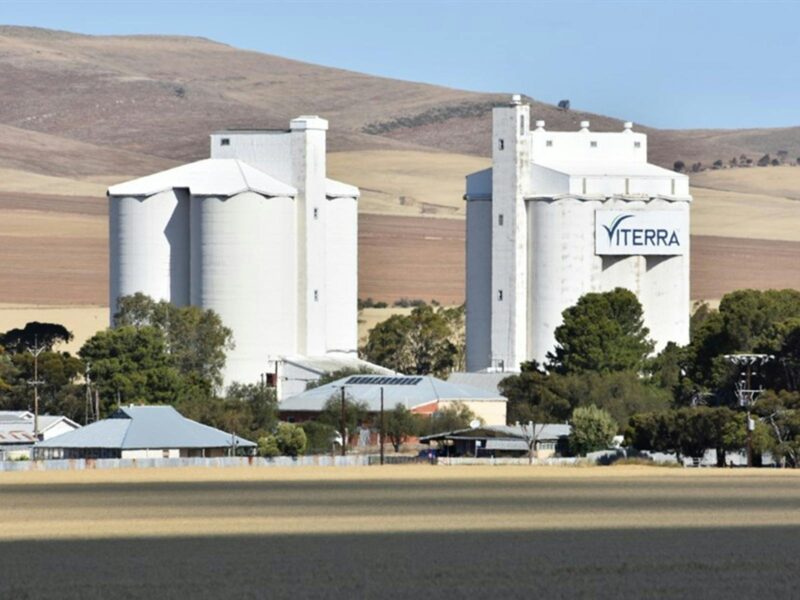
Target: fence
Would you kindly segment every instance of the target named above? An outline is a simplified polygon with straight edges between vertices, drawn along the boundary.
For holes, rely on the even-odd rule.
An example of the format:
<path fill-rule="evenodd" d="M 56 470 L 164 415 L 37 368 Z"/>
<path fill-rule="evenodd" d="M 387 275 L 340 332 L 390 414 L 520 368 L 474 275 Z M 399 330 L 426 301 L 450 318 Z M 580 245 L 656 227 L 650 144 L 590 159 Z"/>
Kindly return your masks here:
<path fill-rule="evenodd" d="M 258 457 L 183 458 L 119 459 L 75 459 L 28 461 L 0 461 L 0 472 L 21 471 L 49 471 L 140 468 L 220 467 L 291 467 L 314 466 L 365 466 L 371 463 L 368 455 L 351 455 L 345 456 L 315 455 L 313 456 L 264 458 Z"/>

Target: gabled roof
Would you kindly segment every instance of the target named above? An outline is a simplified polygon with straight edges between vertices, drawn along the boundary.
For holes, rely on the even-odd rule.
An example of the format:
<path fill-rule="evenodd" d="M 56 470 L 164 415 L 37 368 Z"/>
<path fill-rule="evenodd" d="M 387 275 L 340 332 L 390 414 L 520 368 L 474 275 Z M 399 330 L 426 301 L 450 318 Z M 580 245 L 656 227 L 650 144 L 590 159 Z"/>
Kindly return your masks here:
<path fill-rule="evenodd" d="M 20 443 L 24 441 L 31 443 L 38 439 L 34 435 L 35 418 L 33 413 L 28 411 L 0 411 L 0 445 L 8 443 Z M 39 435 L 45 434 L 47 430 L 61 423 L 64 423 L 77 430 L 81 425 L 66 417 L 55 415 L 40 415 L 38 419 Z"/>
<path fill-rule="evenodd" d="M 295 188 L 282 182 L 238 159 L 204 159 L 109 187 L 108 196 L 150 196 L 165 191 L 178 188 L 189 188 L 191 195 L 206 196 L 231 196 L 244 192 L 251 191 L 269 197 L 294 197 L 298 193 Z"/>
<path fill-rule="evenodd" d="M 130 406 L 118 410 L 107 419 L 95 422 L 80 429 L 37 443 L 36 447 L 49 448 L 110 448 L 123 450 L 128 449 L 222 448 L 226 448 L 232 445 L 233 435 L 196 422 L 184 417 L 171 406 Z M 255 447 L 254 443 L 236 436 L 236 445 L 240 447 Z"/>
<path fill-rule="evenodd" d="M 384 391 L 384 409 L 389 410 L 400 404 L 410 409 L 436 402 L 479 401 L 507 401 L 499 394 L 464 385 L 456 385 L 431 376 L 352 375 L 288 398 L 279 404 L 279 410 L 290 412 L 320 412 L 330 398 L 341 394 L 341 387 L 344 386 L 348 398 L 352 401 L 365 403 L 370 412 L 380 411 L 380 401 L 381 387 Z"/>

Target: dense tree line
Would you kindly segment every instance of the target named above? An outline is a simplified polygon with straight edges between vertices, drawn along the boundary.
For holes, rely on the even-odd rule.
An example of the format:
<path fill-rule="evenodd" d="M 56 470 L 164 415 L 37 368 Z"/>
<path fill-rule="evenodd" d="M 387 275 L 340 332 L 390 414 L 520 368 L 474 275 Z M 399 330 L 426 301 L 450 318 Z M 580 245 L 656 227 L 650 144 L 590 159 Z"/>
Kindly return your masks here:
<path fill-rule="evenodd" d="M 500 390 L 509 398 L 509 421 L 562 422 L 573 417 L 578 408 L 594 406 L 609 413 L 631 446 L 643 450 L 673 452 L 682 457 L 699 457 L 708 447 L 717 449 L 719 466 L 723 466 L 725 453 L 742 449 L 747 433 L 744 413 L 738 402 L 737 386 L 742 384 L 740 370 L 726 356 L 739 353 L 760 353 L 771 357 L 752 373 L 750 388 L 763 390 L 752 407 L 756 422 L 751 441 L 756 454 L 768 451 L 791 466 L 797 466 L 800 453 L 800 292 L 793 290 L 741 290 L 725 295 L 716 311 L 702 304 L 692 316 L 690 343 L 683 348 L 670 343 L 654 357 L 647 329 L 643 324 L 641 307 L 633 294 L 621 288 L 606 293 L 586 295 L 563 313 L 563 324 L 556 329 L 556 348 L 545 365 L 523 363 L 520 374 L 503 379 Z"/>

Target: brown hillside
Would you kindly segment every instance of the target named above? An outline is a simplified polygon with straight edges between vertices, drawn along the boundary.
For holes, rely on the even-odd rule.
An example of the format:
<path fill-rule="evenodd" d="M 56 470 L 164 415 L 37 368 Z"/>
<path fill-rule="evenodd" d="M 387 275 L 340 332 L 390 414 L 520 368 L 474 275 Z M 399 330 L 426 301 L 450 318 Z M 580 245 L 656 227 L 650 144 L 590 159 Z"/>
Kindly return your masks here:
<path fill-rule="evenodd" d="M 0 26 L 0 123 L 95 145 L 176 160 L 196 159 L 207 155 L 207 132 L 224 127 L 285 127 L 288 119 L 302 113 L 321 114 L 331 121 L 331 150 L 401 149 L 438 149 L 476 155 L 489 154 L 490 108 L 508 95 L 482 94 L 355 73 L 237 49 L 205 39 L 167 36 L 90 36 L 30 28 Z M 651 135 L 651 159 L 670 167 L 675 160 L 710 163 L 719 158 L 726 160 L 744 153 L 757 159 L 762 153 L 786 150 L 792 158 L 800 156 L 800 128 L 729 131 L 663 131 L 637 126 Z M 530 98 L 535 119 L 544 119 L 551 129 L 576 129 L 580 120 L 589 119 L 596 130 L 620 129 L 621 120 L 577 111 L 563 111 Z M 143 173 L 151 167 L 132 154 L 126 173 Z M 64 148 L 62 155 L 86 161 L 85 148 Z M 14 160 L 14 150 L 0 145 L 0 166 Z M 116 165 L 98 164 L 109 173 L 120 173 Z"/>

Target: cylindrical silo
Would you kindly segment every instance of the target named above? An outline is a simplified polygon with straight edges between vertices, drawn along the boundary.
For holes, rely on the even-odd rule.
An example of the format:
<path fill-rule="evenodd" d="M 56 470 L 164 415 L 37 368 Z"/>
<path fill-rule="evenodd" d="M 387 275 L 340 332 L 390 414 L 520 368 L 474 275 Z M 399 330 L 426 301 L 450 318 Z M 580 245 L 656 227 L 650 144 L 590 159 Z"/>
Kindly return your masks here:
<path fill-rule="evenodd" d="M 110 309 L 113 316 L 119 297 L 141 292 L 157 300 L 166 300 L 180 306 L 189 303 L 189 195 L 186 189 L 174 189 L 147 196 L 109 196 Z"/>
<path fill-rule="evenodd" d="M 337 197 L 326 200 L 325 209 L 325 281 L 324 298 L 319 299 L 324 302 L 326 314 L 325 323 L 325 348 L 327 352 L 347 352 L 356 355 L 358 342 L 357 320 L 352 317 L 357 314 L 358 265 L 357 256 L 358 223 L 357 218 L 357 199 L 353 197 Z"/>
<path fill-rule="evenodd" d="M 235 348 L 227 353 L 224 385 L 237 381 L 249 383 L 256 382 L 265 370 L 268 358 L 295 353 L 297 296 L 296 269 L 296 228 L 294 199 L 287 197 L 266 197 L 254 192 L 244 192 L 231 197 L 193 196 L 191 212 L 191 303 L 202 308 L 215 310 L 233 333 Z"/>
<path fill-rule="evenodd" d="M 487 198 L 479 200 L 468 199 L 467 203 L 466 266 L 467 273 L 466 308 L 466 371 L 478 371 L 492 367 L 491 344 L 492 281 L 492 202 Z"/>

